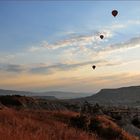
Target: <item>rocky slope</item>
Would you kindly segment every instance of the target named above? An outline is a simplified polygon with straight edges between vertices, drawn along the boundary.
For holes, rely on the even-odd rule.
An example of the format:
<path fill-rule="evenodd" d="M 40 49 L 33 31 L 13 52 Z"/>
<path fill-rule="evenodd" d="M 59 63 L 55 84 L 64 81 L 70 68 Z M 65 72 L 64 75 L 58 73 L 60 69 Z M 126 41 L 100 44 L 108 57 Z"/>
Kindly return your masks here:
<path fill-rule="evenodd" d="M 80 102 L 87 101 L 91 103 L 98 103 L 106 105 L 125 105 L 140 106 L 140 86 L 133 86 L 129 87 L 124 87 L 116 89 L 103 89 L 98 92 L 98 93 L 91 96 L 90 96 L 83 98 L 78 98 L 71 101 L 75 102 Z"/>

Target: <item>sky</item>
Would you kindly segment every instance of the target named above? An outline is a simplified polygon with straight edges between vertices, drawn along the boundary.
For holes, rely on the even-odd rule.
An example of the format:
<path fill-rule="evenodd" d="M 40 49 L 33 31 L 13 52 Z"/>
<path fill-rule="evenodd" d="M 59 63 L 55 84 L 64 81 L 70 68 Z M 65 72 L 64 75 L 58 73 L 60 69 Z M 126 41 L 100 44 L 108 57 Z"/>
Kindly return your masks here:
<path fill-rule="evenodd" d="M 140 1 L 68 1 L 4 1 L 0 1 L 0 78 L 1 76 L 0 84 L 0 88 L 5 89 L 36 91 L 58 91 L 83 92 L 87 95 L 98 92 L 101 88 L 114 88 L 135 85 L 139 85 L 140 81 L 140 14 Z M 111 13 L 114 9 L 118 10 L 118 15 L 114 18 Z M 96 65 L 96 69 L 92 70 L 92 65 Z M 104 35 L 104 39 L 100 39 L 100 35 Z"/>

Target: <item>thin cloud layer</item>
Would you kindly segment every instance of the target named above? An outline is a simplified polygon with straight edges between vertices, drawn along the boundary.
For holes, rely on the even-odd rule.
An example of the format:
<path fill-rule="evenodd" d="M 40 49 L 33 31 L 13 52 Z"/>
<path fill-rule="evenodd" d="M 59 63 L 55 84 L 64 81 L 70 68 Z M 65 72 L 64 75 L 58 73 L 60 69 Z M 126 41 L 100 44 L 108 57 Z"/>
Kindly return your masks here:
<path fill-rule="evenodd" d="M 101 41 L 100 36 L 100 34 L 104 34 L 105 38 L 107 39 L 112 37 L 113 35 L 111 31 L 109 30 L 104 30 L 101 32 L 97 32 L 96 30 L 96 33 L 88 34 L 74 35 L 74 36 L 67 39 L 60 40 L 56 42 L 52 43 L 48 43 L 48 41 L 44 41 L 38 46 L 33 46 L 29 48 L 29 51 L 32 52 L 38 51 L 44 49 L 42 50 L 47 49 L 52 49 L 52 50 L 64 48 L 71 47 L 75 47 L 86 46 L 84 47 L 91 45 L 93 45 L 100 42 Z"/>
<path fill-rule="evenodd" d="M 103 53 L 107 55 L 106 53 L 119 50 L 119 51 L 122 50 L 123 51 L 125 49 L 131 49 L 135 48 L 140 47 L 140 37 L 134 37 L 127 41 L 126 42 L 113 44 L 112 45 L 101 48 L 94 50 L 94 48 L 90 48 L 82 47 L 82 46 L 77 49 L 78 48 L 71 48 L 67 50 L 67 49 L 61 52 L 63 52 L 62 57 L 72 57 L 73 59 L 76 63 L 66 63 L 63 61 L 58 62 L 60 63 L 50 63 L 49 65 L 44 63 L 40 64 L 38 64 L 35 66 L 32 64 L 21 65 L 19 64 L 0 64 L 0 70 L 3 71 L 19 73 L 23 72 L 34 73 L 52 73 L 56 71 L 64 71 L 74 69 L 82 66 L 96 64 L 99 66 L 110 66 L 122 64 L 122 63 L 114 61 L 113 58 L 111 62 L 109 61 L 104 60 L 99 57 L 98 54 Z M 85 43 L 87 39 L 87 43 L 91 38 L 89 36 L 85 37 L 79 37 L 79 40 L 85 41 Z M 88 58 L 86 59 L 85 60 L 85 61 L 80 58 L 82 60 L 78 61 L 77 62 L 77 58 L 79 54 L 83 54 L 80 56 L 84 56 Z M 72 41 L 64 41 L 63 43 L 61 42 L 58 46 L 63 44 L 65 46 L 64 44 L 68 44 Z M 91 59 L 90 58 L 94 56 L 96 56 L 96 59 Z M 91 60 L 89 62 L 88 59 L 89 59 Z M 76 40 L 78 40 L 77 38 Z M 82 53 L 83 52 L 85 53 Z"/>
<path fill-rule="evenodd" d="M 114 44 L 107 47 L 100 51 L 111 51 L 123 49 L 121 50 L 125 49 L 128 49 L 140 47 L 140 37 L 135 37 L 133 38 L 132 38 L 129 40 L 125 42 Z"/>
<path fill-rule="evenodd" d="M 75 70 L 73 69 L 79 68 L 83 66 L 90 65 L 92 66 L 93 64 L 97 65 L 101 67 L 106 66 L 113 66 L 123 64 L 120 62 L 111 62 L 110 60 L 110 62 L 106 60 L 99 60 L 95 61 L 90 61 L 75 63 L 67 64 L 69 63 L 59 63 L 51 65 L 48 65 L 44 63 L 45 64 L 36 64 L 36 67 L 34 64 L 26 65 L 9 64 L 0 64 L 0 71 L 2 71 L 14 73 L 20 73 L 24 72 L 34 74 L 41 74 L 54 73 L 60 71 Z"/>
<path fill-rule="evenodd" d="M 0 71 L 12 72 L 16 73 L 20 73 L 24 71 L 25 69 L 23 65 L 13 64 L 0 64 Z"/>
<path fill-rule="evenodd" d="M 42 66 L 38 66 L 30 69 L 30 72 L 33 73 L 41 73 L 39 74 L 46 73 L 50 73 L 54 72 L 55 73 L 57 71 L 64 71 L 71 70 L 84 66 L 89 65 L 93 66 L 91 65 L 96 64 L 99 66 L 108 66 L 117 65 L 121 63 L 117 63 L 113 64 L 110 62 L 103 60 L 99 60 L 97 61 L 90 61 L 82 62 L 78 63 L 68 64 L 61 63 L 47 66 L 47 65 Z"/>
<path fill-rule="evenodd" d="M 32 52 L 37 51 L 48 49 L 54 50 L 57 49 L 65 48 L 64 50 L 60 50 L 64 53 L 62 55 L 66 56 L 65 53 L 68 55 L 69 54 L 75 54 L 79 55 L 80 53 L 85 52 L 90 55 L 94 54 L 97 55 L 98 53 L 102 53 L 107 52 L 107 53 L 111 51 L 115 51 L 134 48 L 140 47 L 140 37 L 136 37 L 132 38 L 125 42 L 121 42 L 113 44 L 109 44 L 102 46 L 102 44 L 100 44 L 96 43 L 101 41 L 99 37 L 100 36 L 96 36 L 89 35 L 85 36 L 80 36 L 73 38 L 60 41 L 57 42 L 53 44 L 48 44 L 48 42 L 47 41 L 42 43 L 41 44 L 39 47 L 32 47 L 28 50 Z M 112 35 L 112 34 L 108 32 L 108 37 L 111 37 Z"/>

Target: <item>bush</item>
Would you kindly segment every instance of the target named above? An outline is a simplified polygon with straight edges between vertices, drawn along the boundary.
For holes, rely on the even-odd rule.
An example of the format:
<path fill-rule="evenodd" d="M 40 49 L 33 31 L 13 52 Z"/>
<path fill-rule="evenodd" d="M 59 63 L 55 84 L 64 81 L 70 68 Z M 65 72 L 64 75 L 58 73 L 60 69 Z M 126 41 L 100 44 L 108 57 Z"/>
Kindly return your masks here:
<path fill-rule="evenodd" d="M 70 127 L 71 126 L 85 130 L 87 129 L 87 125 L 88 121 L 86 117 L 87 116 L 79 116 L 79 115 L 75 117 L 71 117 L 70 121 L 69 125 L 70 123 Z"/>
<path fill-rule="evenodd" d="M 15 98 L 17 97 L 12 96 L 14 97 L 10 96 L 0 96 L 0 101 L 3 105 L 8 106 L 22 106 L 22 103 L 17 99 Z"/>

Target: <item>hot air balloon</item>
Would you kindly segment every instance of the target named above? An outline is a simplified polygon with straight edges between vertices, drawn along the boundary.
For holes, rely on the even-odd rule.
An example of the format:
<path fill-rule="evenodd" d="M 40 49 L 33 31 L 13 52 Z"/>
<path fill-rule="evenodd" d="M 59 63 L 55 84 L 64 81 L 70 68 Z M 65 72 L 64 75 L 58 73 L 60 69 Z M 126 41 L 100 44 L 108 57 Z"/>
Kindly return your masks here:
<path fill-rule="evenodd" d="M 97 67 L 94 65 L 91 67 L 94 69 Z"/>
<path fill-rule="evenodd" d="M 100 38 L 103 39 L 105 37 L 102 35 L 100 35 Z"/>
<path fill-rule="evenodd" d="M 118 13 L 118 11 L 117 10 L 113 10 L 112 13 L 113 16 L 116 17 Z"/>

